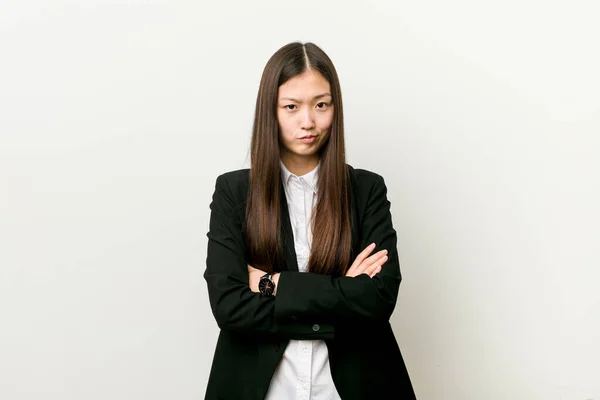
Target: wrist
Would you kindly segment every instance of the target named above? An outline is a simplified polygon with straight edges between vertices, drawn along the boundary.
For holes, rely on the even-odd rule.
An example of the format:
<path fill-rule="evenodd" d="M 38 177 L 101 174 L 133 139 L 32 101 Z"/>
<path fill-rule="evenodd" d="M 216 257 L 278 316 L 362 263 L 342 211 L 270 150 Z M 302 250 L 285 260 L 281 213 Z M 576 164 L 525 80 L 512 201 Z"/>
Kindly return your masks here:
<path fill-rule="evenodd" d="M 278 290 L 279 281 L 280 275 L 280 273 L 275 273 L 274 275 L 273 273 L 272 279 L 275 284 L 275 287 L 273 295 L 276 295 Z"/>
<path fill-rule="evenodd" d="M 263 273 L 259 279 L 258 284 L 258 292 L 261 296 L 270 297 L 275 296 L 277 288 L 277 284 L 279 280 L 279 274 L 269 273 Z"/>

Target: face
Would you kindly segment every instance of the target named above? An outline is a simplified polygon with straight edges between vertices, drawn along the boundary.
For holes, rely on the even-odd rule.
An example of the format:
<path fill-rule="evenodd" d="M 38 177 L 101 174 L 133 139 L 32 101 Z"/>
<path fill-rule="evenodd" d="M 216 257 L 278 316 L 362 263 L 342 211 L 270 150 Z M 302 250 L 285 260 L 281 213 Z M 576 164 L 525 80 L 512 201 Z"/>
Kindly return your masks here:
<path fill-rule="evenodd" d="M 303 73 L 292 78 L 279 87 L 278 93 L 277 116 L 280 131 L 279 138 L 281 146 L 281 158 L 286 167 L 308 171 L 316 166 L 319 160 L 318 151 L 328 138 L 333 119 L 334 112 L 329 82 L 319 73 L 315 71 L 308 70 Z"/>

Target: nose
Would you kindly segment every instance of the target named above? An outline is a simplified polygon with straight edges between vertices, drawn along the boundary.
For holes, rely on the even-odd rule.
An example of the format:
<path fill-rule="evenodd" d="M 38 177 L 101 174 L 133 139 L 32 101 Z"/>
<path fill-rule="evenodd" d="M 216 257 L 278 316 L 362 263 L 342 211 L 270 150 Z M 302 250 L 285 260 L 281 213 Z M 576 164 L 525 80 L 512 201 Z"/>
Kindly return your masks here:
<path fill-rule="evenodd" d="M 304 111 L 301 115 L 301 129 L 306 130 L 310 130 L 314 128 L 315 126 L 314 116 L 313 115 L 312 110 L 309 109 Z"/>

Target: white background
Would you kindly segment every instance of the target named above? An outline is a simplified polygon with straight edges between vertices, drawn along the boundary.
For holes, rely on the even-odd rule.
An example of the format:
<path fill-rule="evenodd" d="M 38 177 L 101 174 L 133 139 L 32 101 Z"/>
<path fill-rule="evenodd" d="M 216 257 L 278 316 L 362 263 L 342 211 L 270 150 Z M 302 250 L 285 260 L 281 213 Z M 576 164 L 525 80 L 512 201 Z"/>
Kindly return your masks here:
<path fill-rule="evenodd" d="M 393 324 L 419 399 L 480 400 L 600 400 L 600 157 L 600 13 L 597 1 L 456 1 L 296 2 L 268 1 L 39 1 L 0 0 L 0 399 L 7 400 L 203 399 L 217 333 L 203 281 L 210 202 L 216 177 L 225 171 L 249 167 L 248 149 L 256 94 L 264 63 L 280 46 L 295 40 L 315 42 L 331 56 L 340 74 L 345 105 L 348 163 L 383 175 L 387 183 L 404 278 Z"/>

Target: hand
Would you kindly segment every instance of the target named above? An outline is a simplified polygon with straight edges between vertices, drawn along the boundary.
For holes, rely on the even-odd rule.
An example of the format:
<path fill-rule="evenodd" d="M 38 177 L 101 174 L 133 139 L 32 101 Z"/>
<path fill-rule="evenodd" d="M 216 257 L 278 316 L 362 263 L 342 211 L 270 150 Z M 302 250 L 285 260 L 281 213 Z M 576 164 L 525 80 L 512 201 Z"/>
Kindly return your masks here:
<path fill-rule="evenodd" d="M 387 255 L 388 251 L 384 249 L 367 258 L 367 256 L 375 249 L 375 244 L 373 243 L 360 253 L 344 276 L 355 277 L 361 274 L 366 274 L 372 278 L 373 276 L 381 271 L 382 266 L 388 259 Z"/>
<path fill-rule="evenodd" d="M 265 271 L 255 268 L 248 264 L 247 267 L 248 267 L 249 281 L 249 286 L 252 292 L 260 293 L 258 288 L 261 277 L 267 273 Z M 277 292 L 277 286 L 279 279 L 279 273 L 274 273 L 272 278 L 275 283 L 275 287 L 274 296 Z"/>

